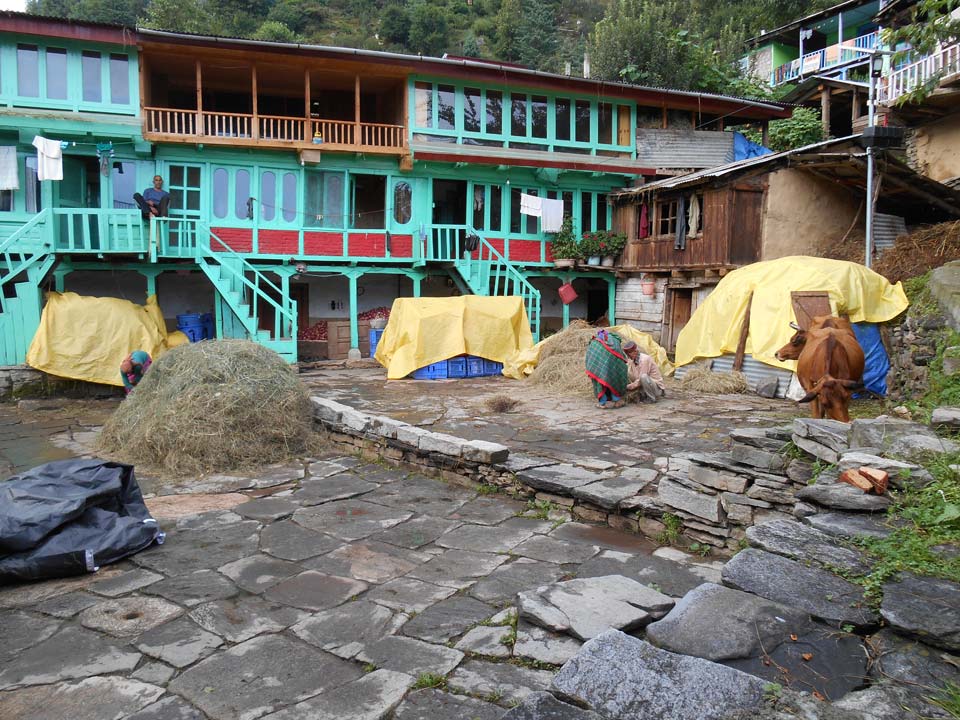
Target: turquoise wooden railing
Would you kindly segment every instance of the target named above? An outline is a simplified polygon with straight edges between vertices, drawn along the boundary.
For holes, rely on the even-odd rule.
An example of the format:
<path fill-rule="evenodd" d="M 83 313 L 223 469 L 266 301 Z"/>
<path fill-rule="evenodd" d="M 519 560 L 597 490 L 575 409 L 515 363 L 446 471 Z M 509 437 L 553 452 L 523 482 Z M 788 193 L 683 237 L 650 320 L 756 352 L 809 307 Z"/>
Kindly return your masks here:
<path fill-rule="evenodd" d="M 149 248 L 147 228 L 138 209 L 64 208 L 52 208 L 54 239 L 54 249 L 58 252 L 106 254 L 133 254 L 146 253 Z"/>

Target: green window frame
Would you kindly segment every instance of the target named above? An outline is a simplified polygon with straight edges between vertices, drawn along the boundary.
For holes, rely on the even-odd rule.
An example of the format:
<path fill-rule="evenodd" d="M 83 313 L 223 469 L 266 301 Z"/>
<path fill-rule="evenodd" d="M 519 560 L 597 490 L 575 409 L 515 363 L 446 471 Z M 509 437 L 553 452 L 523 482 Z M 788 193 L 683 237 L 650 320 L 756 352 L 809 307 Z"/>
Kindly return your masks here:
<path fill-rule="evenodd" d="M 347 173 L 343 171 L 309 170 L 305 172 L 304 193 L 304 227 L 313 229 L 325 228 L 335 230 L 345 230 L 346 208 L 348 182 Z"/>

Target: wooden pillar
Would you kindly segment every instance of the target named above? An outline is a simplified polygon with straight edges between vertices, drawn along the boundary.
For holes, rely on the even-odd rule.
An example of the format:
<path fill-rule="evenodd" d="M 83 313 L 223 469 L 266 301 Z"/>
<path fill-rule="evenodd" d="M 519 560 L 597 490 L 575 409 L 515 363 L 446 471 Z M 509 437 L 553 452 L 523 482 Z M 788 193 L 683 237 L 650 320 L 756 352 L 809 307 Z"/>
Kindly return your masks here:
<path fill-rule="evenodd" d="M 666 106 L 664 105 L 662 108 L 662 129 L 667 129 L 668 125 L 668 115 Z"/>
<path fill-rule="evenodd" d="M 361 107 L 360 78 L 357 74 L 355 77 L 355 136 L 354 141 L 355 145 L 362 145 L 361 128 Z"/>
<path fill-rule="evenodd" d="M 761 143 L 764 147 L 768 147 L 769 143 L 769 121 L 763 121 L 761 125 Z"/>
<path fill-rule="evenodd" d="M 197 116 L 196 119 L 196 135 L 204 135 L 203 113 L 202 92 L 202 73 L 199 58 L 195 63 L 196 87 Z"/>
<path fill-rule="evenodd" d="M 311 103 L 311 85 L 309 68 L 304 68 L 304 86 L 305 108 L 305 127 L 303 137 L 304 142 L 311 142 L 313 137 Z"/>
<path fill-rule="evenodd" d="M 254 64 L 251 69 L 252 69 L 251 79 L 252 81 L 252 112 L 253 116 L 251 133 L 254 140 L 259 138 L 258 98 L 258 85 L 256 65 Z"/>
<path fill-rule="evenodd" d="M 855 123 L 859 117 L 860 103 L 859 92 L 857 88 L 854 88 L 852 92 L 851 113 L 851 124 Z"/>
<path fill-rule="evenodd" d="M 830 137 L 830 86 L 821 86 L 821 117 L 823 137 L 825 139 Z"/>

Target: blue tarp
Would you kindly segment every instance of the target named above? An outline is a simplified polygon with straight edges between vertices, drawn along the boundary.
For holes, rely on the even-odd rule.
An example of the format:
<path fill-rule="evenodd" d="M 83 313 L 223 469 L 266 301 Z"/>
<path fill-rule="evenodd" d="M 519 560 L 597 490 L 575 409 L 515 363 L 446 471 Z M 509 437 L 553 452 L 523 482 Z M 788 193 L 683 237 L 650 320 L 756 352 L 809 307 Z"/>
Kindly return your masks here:
<path fill-rule="evenodd" d="M 734 161 L 738 161 L 750 158 L 757 157 L 772 153 L 773 151 L 759 144 L 752 142 L 739 132 L 734 132 Z"/>
<path fill-rule="evenodd" d="M 865 354 L 865 364 L 863 382 L 866 390 L 881 396 L 886 396 L 887 391 L 886 382 L 886 377 L 890 367 L 889 359 L 882 341 L 879 325 L 872 323 L 854 323 L 853 327 L 855 335 Z M 862 393 L 854 396 L 861 397 Z"/>

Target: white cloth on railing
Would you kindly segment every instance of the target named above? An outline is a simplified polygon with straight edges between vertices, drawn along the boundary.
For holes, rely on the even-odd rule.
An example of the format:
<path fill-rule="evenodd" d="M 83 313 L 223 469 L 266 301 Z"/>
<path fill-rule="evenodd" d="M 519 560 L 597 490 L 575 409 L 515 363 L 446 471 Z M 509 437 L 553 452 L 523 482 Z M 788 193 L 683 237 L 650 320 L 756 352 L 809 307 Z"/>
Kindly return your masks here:
<path fill-rule="evenodd" d="M 528 216 L 541 217 L 542 213 L 542 207 L 543 199 L 537 196 L 521 193 L 521 200 L 520 213 Z"/>
<path fill-rule="evenodd" d="M 62 155 L 62 150 L 60 141 L 47 139 L 36 135 L 32 143 L 38 152 L 37 175 L 39 180 L 63 180 Z"/>
<path fill-rule="evenodd" d="M 561 230 L 563 222 L 564 205 L 562 199 L 543 199 L 541 207 L 542 212 L 541 217 L 541 231 L 548 233 L 556 233 Z"/>
<path fill-rule="evenodd" d="M 19 180 L 17 158 L 17 150 L 16 146 L 0 146 L 0 191 L 7 190 L 19 190 Z"/>

